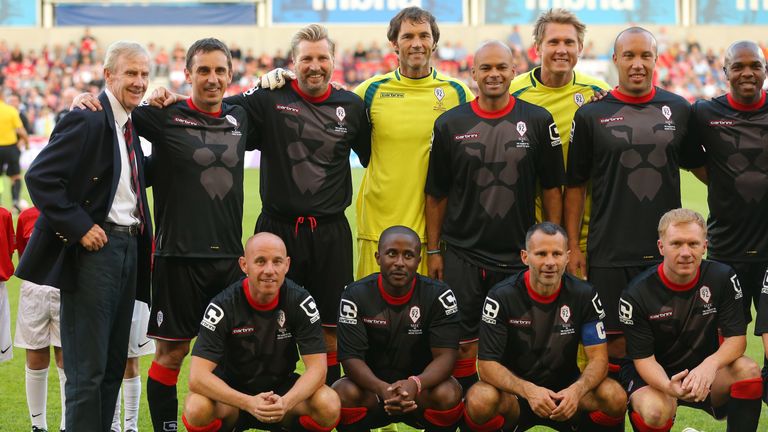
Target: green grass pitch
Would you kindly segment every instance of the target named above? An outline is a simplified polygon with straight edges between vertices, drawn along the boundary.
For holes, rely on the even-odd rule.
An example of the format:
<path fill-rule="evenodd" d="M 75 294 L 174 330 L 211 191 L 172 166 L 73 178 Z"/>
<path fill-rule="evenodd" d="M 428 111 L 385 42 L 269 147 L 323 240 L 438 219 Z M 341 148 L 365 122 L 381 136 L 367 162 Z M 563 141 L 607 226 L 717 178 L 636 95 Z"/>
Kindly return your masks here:
<path fill-rule="evenodd" d="M 12 361 L 0 364 L 0 428 L 0 432 L 15 432 L 31 430 L 25 395 L 24 370 L 24 350 L 14 348 L 14 357 Z M 260 208 L 260 200 L 258 194 L 259 170 L 247 170 L 245 177 L 245 208 L 243 224 L 244 239 L 252 233 Z M 679 431 L 688 426 L 709 432 L 725 430 L 725 424 L 714 420 L 705 413 L 684 407 L 679 409 L 676 422 L 673 431 Z M 707 215 L 706 188 L 687 173 L 682 173 L 683 205 Z M 55 366 L 52 362 L 49 374 L 48 422 L 51 431 L 57 430 L 60 417 L 59 386 Z M 14 277 L 8 283 L 10 298 L 12 322 L 12 332 L 15 328 L 15 320 L 18 304 L 18 280 Z M 763 349 L 760 339 L 751 335 L 750 325 L 747 354 L 762 364 Z M 140 430 L 147 432 L 152 430 L 144 392 L 140 408 Z M 179 391 L 180 409 L 187 391 L 188 360 L 181 373 L 178 386 Z M 147 370 L 151 362 L 151 357 L 143 357 L 140 362 L 142 380 L 145 384 Z M 356 192 L 362 175 L 362 170 L 356 168 L 353 172 L 354 189 Z M 765 428 L 768 424 L 768 412 L 764 405 L 760 423 Z M 355 222 L 353 205 L 346 211 L 353 230 Z M 399 425 L 399 431 L 411 430 L 407 426 Z M 536 431 L 548 429 L 536 427 Z M 632 431 L 628 425 L 626 431 Z"/>

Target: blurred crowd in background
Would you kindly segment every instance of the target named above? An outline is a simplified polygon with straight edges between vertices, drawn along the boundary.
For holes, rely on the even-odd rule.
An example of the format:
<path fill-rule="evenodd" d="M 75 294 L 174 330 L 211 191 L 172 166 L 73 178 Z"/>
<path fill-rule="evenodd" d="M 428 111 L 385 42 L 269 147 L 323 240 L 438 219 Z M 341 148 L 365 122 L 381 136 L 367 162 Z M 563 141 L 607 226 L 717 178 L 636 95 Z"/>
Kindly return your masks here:
<path fill-rule="evenodd" d="M 48 137 L 59 114 L 68 108 L 74 96 L 84 91 L 99 92 L 103 86 L 103 54 L 106 44 L 100 44 L 87 29 L 79 41 L 23 52 L 18 46 L 0 40 L 0 77 L 8 103 L 17 107 L 26 117 L 29 134 Z M 656 69 L 655 84 L 691 100 L 714 97 L 728 91 L 722 68 L 723 52 L 703 47 L 694 40 L 670 40 L 663 29 L 657 33 L 659 56 Z M 351 88 L 371 76 L 393 70 L 397 65 L 397 56 L 387 45 L 376 43 L 368 45 L 359 42 L 354 48 L 338 51 L 333 80 L 344 83 Z M 291 67 L 291 60 L 284 49 L 271 53 L 257 53 L 250 49 L 242 50 L 237 43 L 231 43 L 234 75 L 228 94 L 240 92 L 252 87 L 257 77 L 276 67 Z M 150 44 L 148 48 L 153 59 L 153 84 L 166 86 L 177 92 L 188 93 L 184 72 L 186 48 L 179 43 L 171 47 Z M 434 58 L 435 65 L 442 73 L 462 79 L 474 88 L 471 75 L 474 47 L 467 47 L 458 42 L 441 41 Z M 517 74 L 525 72 L 539 64 L 535 48 L 522 41 L 529 40 L 528 35 L 523 36 L 515 26 L 506 40 L 515 54 Z M 588 41 L 581 59 L 610 61 L 611 53 L 598 53 Z M 768 57 L 768 49 L 762 46 Z"/>

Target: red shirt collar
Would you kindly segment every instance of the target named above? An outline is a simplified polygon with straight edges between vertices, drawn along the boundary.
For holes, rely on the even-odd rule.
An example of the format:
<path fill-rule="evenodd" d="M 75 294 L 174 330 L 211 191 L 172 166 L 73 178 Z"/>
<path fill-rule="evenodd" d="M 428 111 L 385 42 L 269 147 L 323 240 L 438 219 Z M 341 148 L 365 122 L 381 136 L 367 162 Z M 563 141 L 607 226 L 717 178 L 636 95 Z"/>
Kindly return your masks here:
<path fill-rule="evenodd" d="M 759 109 L 765 104 L 766 100 L 766 92 L 763 90 L 761 90 L 761 96 L 758 102 L 751 104 L 746 105 L 738 102 L 733 98 L 731 93 L 727 93 L 727 99 L 730 106 L 735 109 L 741 111 L 754 111 Z"/>
<path fill-rule="evenodd" d="M 186 98 L 187 105 L 193 110 L 201 113 L 215 118 L 219 118 L 221 115 L 222 111 L 221 107 L 217 112 L 209 112 L 202 110 L 196 106 L 193 102 L 191 97 L 187 99 Z"/>
<path fill-rule="evenodd" d="M 653 99 L 656 93 L 656 86 L 652 87 L 651 92 L 644 96 L 636 97 L 622 93 L 617 86 L 610 93 L 617 99 L 623 102 L 633 104 L 639 104 L 648 102 Z"/>
<path fill-rule="evenodd" d="M 690 290 L 698 283 L 700 276 L 700 265 L 697 270 L 696 275 L 693 280 L 685 284 L 678 284 L 673 282 L 668 279 L 664 272 L 663 263 L 660 263 L 657 270 L 661 280 L 665 286 L 672 290 L 681 292 Z"/>
<path fill-rule="evenodd" d="M 503 117 L 509 113 L 514 108 L 516 99 L 511 95 L 509 102 L 504 108 L 496 111 L 486 111 L 482 109 L 479 105 L 478 98 L 473 99 L 470 103 L 472 109 L 475 114 L 482 118 L 487 119 L 497 119 Z"/>
<path fill-rule="evenodd" d="M 525 271 L 524 276 L 524 280 L 527 292 L 530 298 L 535 301 L 539 303 L 548 304 L 554 302 L 558 297 L 562 287 L 562 281 L 556 292 L 548 296 L 544 296 L 539 294 L 535 291 L 533 289 L 530 282 L 530 271 Z"/>
<path fill-rule="evenodd" d="M 383 283 L 383 279 L 380 273 L 378 277 L 377 284 L 378 288 L 381 295 L 384 300 L 391 305 L 396 306 L 402 305 L 407 303 L 411 298 L 413 294 L 415 288 L 416 282 L 416 277 L 413 279 L 410 290 L 404 295 L 399 297 L 392 296 L 384 290 Z"/>
<path fill-rule="evenodd" d="M 308 95 L 301 90 L 298 84 L 297 80 L 292 80 L 290 83 L 293 89 L 304 99 L 311 103 L 319 103 L 324 101 L 330 96 L 331 92 L 331 87 L 329 84 L 325 93 L 317 97 L 315 97 Z"/>
<path fill-rule="evenodd" d="M 249 287 L 249 282 L 247 277 L 243 281 L 243 289 L 247 300 L 251 307 L 256 310 L 261 311 L 267 311 L 275 309 L 277 307 L 279 300 L 279 290 L 275 298 L 268 303 L 263 304 L 256 301 L 251 295 Z"/>

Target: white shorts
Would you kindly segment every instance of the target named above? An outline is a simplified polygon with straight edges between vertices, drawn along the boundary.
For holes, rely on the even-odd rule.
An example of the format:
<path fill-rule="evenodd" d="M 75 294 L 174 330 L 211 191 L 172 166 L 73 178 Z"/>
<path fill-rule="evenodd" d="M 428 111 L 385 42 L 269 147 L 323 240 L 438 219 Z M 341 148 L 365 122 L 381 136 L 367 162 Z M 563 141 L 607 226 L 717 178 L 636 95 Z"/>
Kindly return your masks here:
<path fill-rule="evenodd" d="M 0 282 L 0 362 L 4 362 L 12 359 L 13 355 L 11 336 L 10 304 L 9 303 L 7 287 L 5 282 Z"/>
<path fill-rule="evenodd" d="M 154 340 L 150 339 L 146 336 L 150 312 L 147 304 L 143 302 L 135 300 L 128 349 L 128 358 L 134 358 L 155 353 L 155 344 Z"/>
<path fill-rule="evenodd" d="M 40 349 L 52 346 L 61 347 L 60 330 L 60 291 L 54 287 L 36 284 L 22 279 L 20 287 L 20 293 L 14 343 L 17 347 L 27 349 Z"/>

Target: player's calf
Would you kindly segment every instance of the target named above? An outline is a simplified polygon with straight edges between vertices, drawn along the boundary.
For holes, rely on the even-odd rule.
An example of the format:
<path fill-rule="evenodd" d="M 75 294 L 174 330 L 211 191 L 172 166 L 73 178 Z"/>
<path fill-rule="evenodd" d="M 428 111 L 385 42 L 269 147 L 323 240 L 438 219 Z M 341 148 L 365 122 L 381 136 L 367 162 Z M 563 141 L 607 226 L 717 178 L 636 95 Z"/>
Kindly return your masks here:
<path fill-rule="evenodd" d="M 761 407 L 761 397 L 763 393 L 763 383 L 759 366 L 750 358 L 742 356 L 728 366 L 719 371 L 713 384 L 712 401 L 713 406 L 722 406 L 725 401 L 721 402 L 725 392 L 719 391 L 721 386 L 719 381 L 725 381 L 727 387 L 727 403 L 726 407 L 728 430 L 748 431 L 757 429 Z"/>

